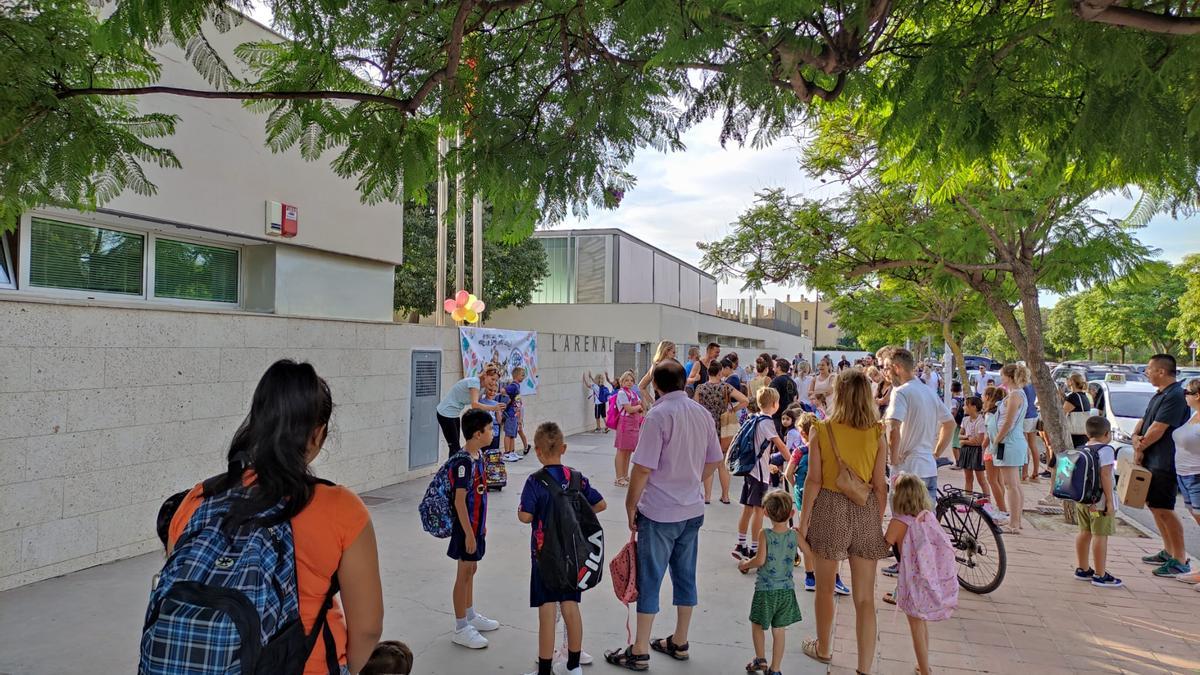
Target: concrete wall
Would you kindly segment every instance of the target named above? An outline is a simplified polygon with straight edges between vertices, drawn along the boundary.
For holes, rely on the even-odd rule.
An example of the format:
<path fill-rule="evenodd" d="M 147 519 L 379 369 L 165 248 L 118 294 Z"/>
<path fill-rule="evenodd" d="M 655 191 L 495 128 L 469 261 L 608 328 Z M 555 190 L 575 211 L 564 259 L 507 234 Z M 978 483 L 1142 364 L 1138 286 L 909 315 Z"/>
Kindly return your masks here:
<path fill-rule="evenodd" d="M 147 196 L 126 192 L 104 207 L 113 210 L 265 240 L 265 201 L 284 202 L 298 207 L 299 233 L 287 243 L 399 264 L 402 257 L 403 211 L 401 204 L 363 205 L 354 179 L 340 179 L 329 166 L 336 153 L 330 151 L 316 161 L 304 161 L 296 147 L 279 154 L 266 148 L 264 126 L 267 116 L 247 111 L 240 102 L 153 95 L 137 99 L 138 110 L 178 115 L 180 119 L 175 135 L 152 143 L 175 151 L 183 169 L 162 169 L 146 164 L 147 177 L 158 187 L 157 195 Z M 196 89 L 212 88 L 196 71 L 180 48 L 168 43 L 153 50 L 163 68 L 159 84 Z M 270 31 L 248 20 L 224 34 L 210 27 L 205 34 L 235 72 L 240 62 L 232 56 L 235 46 L 246 42 L 281 39 Z"/>
<path fill-rule="evenodd" d="M 246 413 L 255 382 L 270 363 L 283 356 L 308 361 L 330 382 L 336 405 L 331 438 L 315 467 L 317 474 L 362 491 L 427 475 L 433 467 L 408 470 L 409 363 L 412 348 L 443 350 L 443 390 L 462 375 L 456 329 L 380 323 L 291 318 L 231 312 L 188 311 L 97 303 L 85 305 L 63 301 L 14 301 L 0 300 L 0 590 L 157 549 L 153 522 L 162 498 L 223 470 L 228 441 Z M 591 416 L 580 381 L 581 371 L 613 368 L 610 351 L 558 352 L 544 348 L 539 354 L 540 392 L 526 401 L 529 435 L 539 422 L 553 418 L 570 434 L 591 426 Z M 555 335 L 540 335 L 541 345 L 555 344 Z"/>
<path fill-rule="evenodd" d="M 669 339 L 680 345 L 701 343 L 700 335 L 730 336 L 764 341 L 763 350 L 781 354 L 793 355 L 797 353 L 810 354 L 813 346 L 808 338 L 793 335 L 666 305 L 646 304 L 591 304 L 532 304 L 520 309 L 508 308 L 496 312 L 489 320 L 489 327 L 549 331 L 561 326 L 570 326 L 573 334 L 611 336 L 621 342 L 633 343 L 646 342 L 657 344 L 658 340 Z"/>

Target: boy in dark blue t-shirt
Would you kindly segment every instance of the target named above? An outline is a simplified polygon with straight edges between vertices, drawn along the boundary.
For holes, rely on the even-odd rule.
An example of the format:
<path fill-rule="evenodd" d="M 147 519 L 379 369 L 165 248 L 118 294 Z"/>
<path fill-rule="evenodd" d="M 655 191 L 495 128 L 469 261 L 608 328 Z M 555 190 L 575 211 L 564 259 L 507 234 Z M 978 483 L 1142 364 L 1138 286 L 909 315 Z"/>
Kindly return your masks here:
<path fill-rule="evenodd" d="M 581 598 L 581 592 L 561 593 L 551 592 L 542 583 L 536 561 L 536 554 L 544 539 L 544 524 L 551 509 L 557 505 L 547 488 L 532 475 L 526 481 L 521 496 L 518 517 L 521 522 L 532 525 L 531 554 L 530 606 L 538 608 L 539 624 L 538 675 L 551 675 L 556 615 L 560 604 L 567 631 L 567 675 L 581 675 L 580 658 L 582 647 L 582 622 L 578 604 Z M 546 471 L 566 489 L 575 470 L 560 463 L 567 447 L 561 430 L 556 423 L 547 422 L 540 425 L 533 436 L 536 455 Z M 588 479 L 580 473 L 580 484 L 583 495 L 596 514 L 606 509 L 606 504 L 600 493 L 592 487 Z"/>
<path fill-rule="evenodd" d="M 455 515 L 447 552 L 447 556 L 457 561 L 457 571 L 452 596 L 456 620 L 456 626 L 452 641 L 456 644 L 473 649 L 488 647 L 488 640 L 480 633 L 498 629 L 499 623 L 475 611 L 473 605 L 473 581 L 478 563 L 485 554 L 485 545 L 488 485 L 483 450 L 491 444 L 494 420 L 489 413 L 478 409 L 471 409 L 463 415 L 461 423 L 466 443 L 462 452 L 450 458 L 448 466 Z"/>

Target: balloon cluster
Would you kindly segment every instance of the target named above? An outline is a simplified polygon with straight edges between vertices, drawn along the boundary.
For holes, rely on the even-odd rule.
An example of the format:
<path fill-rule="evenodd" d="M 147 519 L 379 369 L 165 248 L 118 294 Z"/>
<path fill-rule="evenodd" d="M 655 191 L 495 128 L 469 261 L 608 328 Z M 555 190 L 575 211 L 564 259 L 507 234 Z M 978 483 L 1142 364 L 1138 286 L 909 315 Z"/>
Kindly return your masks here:
<path fill-rule="evenodd" d="M 443 306 L 445 311 L 451 315 L 452 319 L 458 322 L 474 323 L 478 321 L 486 306 L 484 302 L 465 290 L 458 290 L 454 297 L 445 300 Z"/>

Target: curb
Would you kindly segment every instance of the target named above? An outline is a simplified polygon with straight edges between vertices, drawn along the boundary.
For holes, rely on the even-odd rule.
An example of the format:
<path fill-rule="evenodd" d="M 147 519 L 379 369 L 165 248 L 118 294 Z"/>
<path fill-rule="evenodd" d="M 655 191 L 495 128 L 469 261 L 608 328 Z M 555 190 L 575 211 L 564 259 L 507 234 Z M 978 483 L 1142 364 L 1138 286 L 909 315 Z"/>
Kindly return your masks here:
<path fill-rule="evenodd" d="M 1126 515 L 1122 508 L 1123 505 L 1119 505 L 1115 515 L 1123 522 L 1128 525 L 1137 530 L 1148 538 L 1155 539 L 1160 537 L 1158 532 L 1144 525 L 1135 519 Z M 1185 553 L 1192 558 L 1200 560 L 1200 556 L 1197 556 L 1194 552 L 1185 550 Z"/>

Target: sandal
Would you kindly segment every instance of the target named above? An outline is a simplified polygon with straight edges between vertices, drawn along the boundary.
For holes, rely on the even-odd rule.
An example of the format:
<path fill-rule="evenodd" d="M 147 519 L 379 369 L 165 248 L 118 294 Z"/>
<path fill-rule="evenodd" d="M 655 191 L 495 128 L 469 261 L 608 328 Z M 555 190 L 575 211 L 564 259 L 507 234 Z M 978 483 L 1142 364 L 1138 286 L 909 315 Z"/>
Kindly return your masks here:
<path fill-rule="evenodd" d="M 768 672 L 769 664 L 765 658 L 757 657 L 754 660 L 746 665 L 746 672 L 754 673 L 755 672 L 762 672 L 764 673 Z"/>
<path fill-rule="evenodd" d="M 887 604 L 892 605 L 896 605 L 895 595 L 891 592 L 887 592 L 882 597 L 882 601 Z"/>
<path fill-rule="evenodd" d="M 687 661 L 690 657 L 688 653 L 690 644 L 686 643 L 679 645 L 673 644 L 673 635 L 665 638 L 655 639 L 651 640 L 650 645 L 652 650 L 665 654 L 679 661 Z"/>
<path fill-rule="evenodd" d="M 728 498 L 723 498 L 719 500 L 722 504 L 726 504 L 727 505 L 731 503 L 731 502 Z"/>
<path fill-rule="evenodd" d="M 649 669 L 648 662 L 650 658 L 649 654 L 639 655 L 632 653 L 632 645 L 623 649 L 619 649 L 608 651 L 604 653 L 604 658 L 607 663 L 628 669 L 634 671 L 645 671 Z"/>
<path fill-rule="evenodd" d="M 803 641 L 802 646 L 802 650 L 805 655 L 821 663 L 828 664 L 832 662 L 832 655 L 827 657 L 819 655 L 818 648 L 818 642 L 816 638 L 810 638 Z"/>

